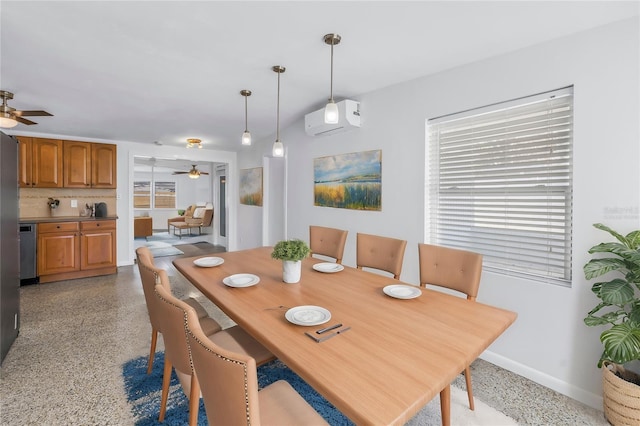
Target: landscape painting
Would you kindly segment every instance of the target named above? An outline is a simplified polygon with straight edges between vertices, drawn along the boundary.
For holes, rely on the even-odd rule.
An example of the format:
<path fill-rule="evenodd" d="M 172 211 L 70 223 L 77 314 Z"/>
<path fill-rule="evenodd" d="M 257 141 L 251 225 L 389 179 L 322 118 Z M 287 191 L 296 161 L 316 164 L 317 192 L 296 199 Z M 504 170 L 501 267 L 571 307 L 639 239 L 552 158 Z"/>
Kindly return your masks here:
<path fill-rule="evenodd" d="M 240 186 L 239 190 L 240 196 L 240 203 L 246 205 L 263 206 L 263 170 L 262 166 L 257 168 L 245 169 L 240 169 Z"/>
<path fill-rule="evenodd" d="M 328 207 L 362 210 L 381 211 L 381 150 L 375 150 L 322 157 L 314 159 L 314 205 Z"/>

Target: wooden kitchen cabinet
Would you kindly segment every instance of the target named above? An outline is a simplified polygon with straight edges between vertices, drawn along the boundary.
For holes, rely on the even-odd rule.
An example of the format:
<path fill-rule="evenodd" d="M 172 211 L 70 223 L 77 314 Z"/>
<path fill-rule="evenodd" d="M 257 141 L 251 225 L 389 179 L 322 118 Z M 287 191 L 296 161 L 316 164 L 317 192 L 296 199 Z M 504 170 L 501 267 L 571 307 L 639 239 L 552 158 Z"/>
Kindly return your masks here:
<path fill-rule="evenodd" d="M 22 137 L 18 137 L 19 147 L 19 156 L 18 179 L 20 187 L 39 188 L 59 188 L 63 186 L 63 140 Z"/>
<path fill-rule="evenodd" d="M 112 274 L 117 272 L 116 259 L 116 222 L 112 219 L 74 222 L 55 222 L 38 224 L 37 264 L 39 280 L 42 283 L 71 279 Z"/>
<path fill-rule="evenodd" d="M 69 188 L 116 188 L 117 146 L 112 144 L 107 144 L 73 141 L 64 141 L 64 187 Z"/>
<path fill-rule="evenodd" d="M 80 222 L 81 236 L 81 261 L 80 266 L 81 270 L 95 269 L 112 267 L 116 268 L 116 229 L 115 220 L 95 220 L 97 221 L 85 222 Z"/>
<path fill-rule="evenodd" d="M 63 274 L 80 270 L 80 249 L 79 226 L 79 222 L 62 222 L 60 223 L 42 223 L 38 224 L 37 263 L 38 274 L 41 278 L 56 274 Z"/>
<path fill-rule="evenodd" d="M 92 188 L 111 188 L 115 189 L 117 186 L 117 146 L 112 144 L 94 144 L 92 146 L 91 158 L 92 170 Z"/>

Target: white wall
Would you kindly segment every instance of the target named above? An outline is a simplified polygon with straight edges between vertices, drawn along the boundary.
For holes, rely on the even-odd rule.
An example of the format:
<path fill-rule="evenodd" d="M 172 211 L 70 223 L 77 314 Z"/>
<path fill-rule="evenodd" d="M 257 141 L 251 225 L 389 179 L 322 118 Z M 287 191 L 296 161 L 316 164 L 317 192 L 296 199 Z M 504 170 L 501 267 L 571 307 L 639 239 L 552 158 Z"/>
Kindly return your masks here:
<path fill-rule="evenodd" d="M 308 225 L 313 224 L 349 229 L 344 264 L 355 266 L 355 238 L 358 231 L 409 240 L 401 280 L 417 284 L 419 275 L 417 243 L 422 242 L 424 233 L 425 119 L 563 87 L 574 84 L 574 182 L 573 281 L 571 289 L 485 272 L 480 287 L 479 301 L 518 312 L 518 321 L 483 354 L 484 358 L 595 407 L 602 408 L 600 373 L 595 365 L 600 355 L 599 330 L 586 327 L 581 320 L 597 302 L 583 276 L 582 267 L 588 259 L 587 250 L 608 235 L 591 227 L 601 221 L 622 232 L 640 228 L 638 212 L 640 192 L 639 65 L 639 24 L 636 18 L 517 51 L 510 54 L 468 65 L 360 96 L 363 128 L 342 134 L 320 138 L 310 138 L 304 133 L 303 119 L 281 132 L 287 151 L 287 236 L 308 239 Z M 382 212 L 367 212 L 313 206 L 313 158 L 372 149 L 382 149 Z M 265 141 L 258 150 L 267 151 L 273 141 Z M 617 208 L 629 209 L 630 214 L 611 213 Z M 251 161 L 249 156 L 241 154 L 239 162 Z M 245 229 L 239 229 L 240 238 L 246 238 Z"/>
<path fill-rule="evenodd" d="M 118 217 L 117 240 L 117 246 L 118 266 L 133 264 L 134 253 L 133 220 L 134 214 L 132 189 L 134 177 L 134 156 L 152 156 L 181 159 L 192 159 L 188 155 L 194 155 L 192 149 L 187 153 L 186 148 L 163 146 L 154 146 L 150 148 L 149 144 L 144 144 L 128 142 L 109 141 L 118 145 L 118 152 L 117 213 Z M 238 188 L 237 165 L 237 152 L 203 149 L 197 151 L 197 158 L 198 162 L 224 163 L 229 164 L 227 176 L 227 195 L 228 222 L 227 250 L 237 250 L 237 224 Z M 213 201 L 209 193 L 211 186 L 207 185 L 206 189 L 196 189 L 195 198 L 203 197 L 199 201 Z M 159 227 L 154 223 L 154 229 Z M 180 197 L 178 203 L 182 202 Z"/>

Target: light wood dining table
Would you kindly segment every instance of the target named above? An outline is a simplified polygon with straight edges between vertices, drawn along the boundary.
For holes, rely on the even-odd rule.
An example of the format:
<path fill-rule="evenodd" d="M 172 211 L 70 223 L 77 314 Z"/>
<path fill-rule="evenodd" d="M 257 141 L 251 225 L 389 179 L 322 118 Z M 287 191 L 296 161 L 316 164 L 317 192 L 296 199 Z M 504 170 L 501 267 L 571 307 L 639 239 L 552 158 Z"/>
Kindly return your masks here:
<path fill-rule="evenodd" d="M 196 267 L 194 260 L 203 256 L 175 259 L 173 264 L 191 283 L 241 327 L 261 343 L 357 425 L 401 425 L 410 419 L 434 397 L 440 393 L 443 426 L 450 423 L 450 383 L 516 320 L 516 313 L 433 290 L 421 289 L 422 295 L 412 299 L 399 299 L 388 296 L 382 291 L 386 285 L 406 283 L 382 275 L 346 266 L 338 273 L 325 273 L 314 270 L 312 265 L 322 261 L 312 258 L 303 259 L 301 281 L 295 285 L 282 282 L 282 262 L 270 257 L 271 247 L 214 254 L 225 260 L 221 265 L 213 267 Z M 311 327 L 293 324 L 284 317 L 288 309 L 304 305 L 320 306 L 328 310 L 332 317 L 327 323 Z M 238 273 L 256 274 L 260 279 L 259 284 L 242 288 L 229 287 L 222 282 L 224 278 Z M 349 330 L 319 343 L 307 336 L 305 332 L 318 336 L 315 330 L 341 322 Z"/>

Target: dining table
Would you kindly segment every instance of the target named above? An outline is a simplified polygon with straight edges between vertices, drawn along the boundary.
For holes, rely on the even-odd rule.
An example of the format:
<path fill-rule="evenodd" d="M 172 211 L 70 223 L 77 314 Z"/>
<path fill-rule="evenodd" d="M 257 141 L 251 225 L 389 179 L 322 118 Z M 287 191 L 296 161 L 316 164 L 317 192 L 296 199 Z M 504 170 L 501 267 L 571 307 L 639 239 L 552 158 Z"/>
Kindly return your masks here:
<path fill-rule="evenodd" d="M 450 425 L 450 383 L 515 321 L 517 313 L 440 291 L 420 287 L 374 272 L 326 262 L 309 256 L 303 260 L 300 281 L 291 285 L 282 281 L 282 261 L 271 258 L 271 246 L 250 249 L 175 259 L 172 263 L 180 273 L 236 323 L 263 345 L 352 421 L 359 425 L 401 425 L 408 421 L 436 396 L 440 395 L 442 425 Z M 336 325 L 340 325 L 324 333 L 315 333 Z"/>

